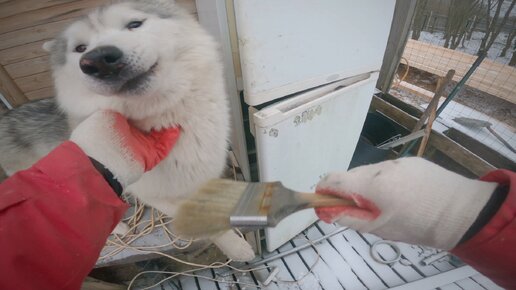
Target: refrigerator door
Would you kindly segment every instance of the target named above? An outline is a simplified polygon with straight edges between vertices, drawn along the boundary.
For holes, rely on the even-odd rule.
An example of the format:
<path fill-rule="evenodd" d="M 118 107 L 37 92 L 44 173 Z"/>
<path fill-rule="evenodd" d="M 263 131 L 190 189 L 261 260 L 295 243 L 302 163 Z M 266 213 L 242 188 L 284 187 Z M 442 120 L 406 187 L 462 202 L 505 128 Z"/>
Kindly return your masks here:
<path fill-rule="evenodd" d="M 350 78 L 306 92 L 267 107 L 253 114 L 260 181 L 280 181 L 287 187 L 300 192 L 313 192 L 317 183 L 323 175 L 331 171 L 347 170 L 360 135 L 361 129 L 366 116 L 378 76 L 377 71 Z M 316 220 L 313 209 L 300 212 L 288 217 L 275 227 L 266 229 L 267 250 L 272 251 L 296 235 Z"/>
<path fill-rule="evenodd" d="M 327 0 L 323 1 L 305 0 L 234 0 L 234 5 L 245 100 L 250 105 L 256 105 L 313 87 L 363 73 L 380 69 L 390 29 L 394 8 L 395 0 Z"/>

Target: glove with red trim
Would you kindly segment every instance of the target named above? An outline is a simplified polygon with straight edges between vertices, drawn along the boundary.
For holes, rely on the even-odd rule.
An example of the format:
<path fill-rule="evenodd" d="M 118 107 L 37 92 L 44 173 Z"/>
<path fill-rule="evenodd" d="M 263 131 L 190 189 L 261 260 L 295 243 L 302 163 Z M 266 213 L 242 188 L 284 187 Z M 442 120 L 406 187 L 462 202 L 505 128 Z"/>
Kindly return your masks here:
<path fill-rule="evenodd" d="M 168 155 L 180 135 L 180 128 L 176 127 L 145 133 L 134 127 L 120 114 L 112 111 L 98 111 L 84 121 L 72 132 L 70 140 L 77 144 L 88 156 L 99 162 L 109 170 L 117 181 L 124 187 L 138 180 L 144 172 L 149 171 Z"/>
<path fill-rule="evenodd" d="M 319 217 L 325 222 L 336 222 L 360 231 L 373 233 L 387 239 L 445 249 L 454 248 L 475 221 L 497 187 L 497 183 L 492 183 L 469 179 L 447 170 L 421 158 L 404 158 L 355 168 L 347 172 L 330 174 L 320 181 L 316 190 L 318 194 L 330 194 L 354 200 L 358 207 L 334 207 L 320 208 L 316 210 Z"/>

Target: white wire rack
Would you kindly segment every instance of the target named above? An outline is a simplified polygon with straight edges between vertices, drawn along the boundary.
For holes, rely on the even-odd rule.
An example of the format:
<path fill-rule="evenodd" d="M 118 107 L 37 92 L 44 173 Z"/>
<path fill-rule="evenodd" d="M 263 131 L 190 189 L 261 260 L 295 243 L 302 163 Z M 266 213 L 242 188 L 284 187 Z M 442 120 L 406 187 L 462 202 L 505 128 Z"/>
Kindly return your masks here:
<path fill-rule="evenodd" d="M 424 258 L 436 254 L 437 250 L 400 243 L 396 243 L 400 250 L 402 259 L 406 260 L 405 263 L 396 262 L 390 266 L 376 262 L 370 254 L 371 245 L 381 239 L 373 235 L 359 233 L 348 228 L 316 244 L 264 263 L 268 268 L 254 271 L 245 274 L 232 272 L 227 269 L 207 270 L 194 273 L 198 277 L 182 277 L 170 280 L 151 289 L 167 289 L 200 290 L 223 289 L 264 289 L 277 290 L 281 289 L 326 290 L 351 289 L 434 289 L 434 288 L 455 290 L 468 289 L 502 289 L 470 267 L 446 257 L 425 267 L 420 263 Z M 314 241 L 339 229 L 334 225 L 319 222 L 273 253 L 265 254 L 261 259 L 266 259 L 306 244 L 308 240 Z M 391 259 L 395 254 L 393 248 L 386 246 L 377 248 L 380 256 L 384 259 Z M 265 287 L 262 283 L 274 272 L 275 276 L 272 282 Z M 305 277 L 297 282 L 284 282 L 294 280 Z M 206 277 L 217 281 L 208 280 L 201 277 Z"/>

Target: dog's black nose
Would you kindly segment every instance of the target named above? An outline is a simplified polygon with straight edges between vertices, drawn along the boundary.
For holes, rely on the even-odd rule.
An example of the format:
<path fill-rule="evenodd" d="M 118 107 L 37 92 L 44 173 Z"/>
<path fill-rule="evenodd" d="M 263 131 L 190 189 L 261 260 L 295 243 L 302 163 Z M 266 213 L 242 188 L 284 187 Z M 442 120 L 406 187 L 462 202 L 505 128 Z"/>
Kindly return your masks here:
<path fill-rule="evenodd" d="M 101 79 L 107 79 L 117 77 L 125 65 L 122 61 L 123 56 L 123 52 L 115 46 L 102 46 L 94 49 L 83 55 L 80 60 L 80 67 L 83 72 L 88 75 Z"/>

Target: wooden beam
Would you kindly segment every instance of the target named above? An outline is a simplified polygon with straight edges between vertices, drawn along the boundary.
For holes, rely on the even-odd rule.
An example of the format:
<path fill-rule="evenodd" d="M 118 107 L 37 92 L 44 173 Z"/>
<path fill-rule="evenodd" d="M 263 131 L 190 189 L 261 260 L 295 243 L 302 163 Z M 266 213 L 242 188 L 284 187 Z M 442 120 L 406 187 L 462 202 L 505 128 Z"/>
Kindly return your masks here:
<path fill-rule="evenodd" d="M 67 25 L 76 20 L 77 19 L 67 19 L 39 25 L 19 30 L 8 32 L 0 35 L 0 50 L 6 49 L 30 43 L 38 41 L 52 38 L 65 28 Z"/>
<path fill-rule="evenodd" d="M 0 19 L 0 34 L 14 31 L 47 23 L 50 21 L 56 21 L 79 17 L 89 12 L 91 8 L 100 6 L 109 2 L 109 0 L 77 0 L 79 1 L 66 2 L 59 5 L 38 9 L 10 16 Z M 66 26 L 60 27 L 65 28 Z"/>
<path fill-rule="evenodd" d="M 374 95 L 371 103 L 371 107 L 376 110 L 390 118 L 396 122 L 410 131 L 416 124 L 418 120 L 414 117 L 405 112 L 382 99 L 378 98 L 378 97 Z"/>
<path fill-rule="evenodd" d="M 49 70 L 44 72 L 35 74 L 20 78 L 14 79 L 15 82 L 22 91 L 22 92 L 26 92 L 33 91 L 51 86 L 52 86 L 53 82 L 52 74 Z"/>
<path fill-rule="evenodd" d="M 49 1 L 49 0 L 44 1 L 42 0 L 37 1 L 31 0 L 17 0 L 15 1 L 8 1 L 5 3 L 0 3 L 0 18 L 3 18 L 22 13 L 52 6 L 58 5 L 60 4 L 75 1 L 73 0 L 53 0 Z"/>
<path fill-rule="evenodd" d="M 414 94 L 421 97 L 425 98 L 429 100 L 433 97 L 434 93 L 433 92 L 420 87 L 412 84 L 405 81 L 401 81 L 398 85 L 393 85 L 393 87 L 397 87 Z"/>
<path fill-rule="evenodd" d="M 411 104 L 405 102 L 400 99 L 393 96 L 387 93 L 380 93 L 376 95 L 382 99 L 386 101 L 387 103 L 391 104 L 412 116 L 416 117 L 418 119 L 422 116 L 423 112 L 423 110 L 422 109 Z"/>
<path fill-rule="evenodd" d="M 51 39 L 49 38 L 42 40 L 25 44 L 2 50 L 0 50 L 0 64 L 7 65 L 34 58 L 46 55 L 48 54 L 42 47 L 44 43 Z"/>
<path fill-rule="evenodd" d="M 430 111 L 430 115 L 428 117 L 428 122 L 424 130 L 425 133 L 422 140 L 421 141 L 417 154 L 418 157 L 421 157 L 425 151 L 430 135 L 431 135 L 433 123 L 436 117 L 437 104 L 434 105 L 430 106 L 429 107 Z"/>
<path fill-rule="evenodd" d="M 451 81 L 455 73 L 455 71 L 453 70 L 449 70 L 444 78 L 441 82 L 428 106 L 427 110 L 424 111 L 415 127 L 412 131 L 416 131 L 422 128 L 434 107 L 437 109 L 439 102 L 440 98 L 444 93 L 446 88 Z"/>
<path fill-rule="evenodd" d="M 496 168 L 475 154 L 464 147 L 445 136 L 440 133 L 433 131 L 429 140 L 429 144 L 461 165 L 466 168 L 473 173 L 478 176 L 482 176 L 486 174 L 491 171 L 495 170 Z"/>
<path fill-rule="evenodd" d="M 446 88 L 451 81 L 455 73 L 455 70 L 449 70 L 444 78 L 440 81 L 435 93 L 431 100 L 426 109 L 420 117 L 414 128 L 413 127 L 412 132 L 415 132 L 421 129 L 433 111 L 435 119 L 435 114 L 438 107 L 440 98 L 444 93 Z M 410 143 L 404 145 L 400 152 L 400 155 L 404 155 L 405 151 L 411 146 Z M 429 132 L 432 132 L 427 130 L 426 139 L 421 145 L 425 147 L 429 137 Z M 418 152 L 418 156 L 420 156 Z"/>
<path fill-rule="evenodd" d="M 30 100 L 32 101 L 42 99 L 53 97 L 55 97 L 55 93 L 53 85 L 49 87 L 47 87 L 39 89 L 32 91 L 25 92 L 26 97 Z"/>
<path fill-rule="evenodd" d="M 508 158 L 484 144 L 475 139 L 452 127 L 445 131 L 444 134 L 451 139 L 460 144 L 466 148 L 479 156 L 485 160 L 489 163 L 498 168 L 502 168 L 511 170 L 516 172 L 516 164 Z"/>
<path fill-rule="evenodd" d="M 14 107 L 18 106 L 28 101 L 27 97 L 23 93 L 21 89 L 18 86 L 11 78 L 7 72 L 1 64 L 0 66 L 0 92 L 7 100 L 10 104 Z"/>
<path fill-rule="evenodd" d="M 50 69 L 49 55 L 45 55 L 40 57 L 39 57 L 19 62 L 4 66 L 6 70 L 13 79 L 24 77 L 35 74 L 51 70 Z"/>
<path fill-rule="evenodd" d="M 45 1 L 37 1 L 31 0 L 32 5 L 28 5 L 27 0 L 11 1 L 5 4 L 0 4 L 0 15 L 4 15 L 0 20 L 0 34 L 9 32 L 46 23 L 50 21 L 55 21 L 72 18 L 76 18 L 89 12 L 92 8 L 101 6 L 113 2 L 110 0 L 98 0 L 52 1 L 54 3 L 44 3 Z M 195 1 L 191 0 L 175 0 L 178 4 L 186 9 L 191 15 L 196 13 Z M 17 9 L 12 12 L 7 9 Z M 39 6 L 39 10 L 33 8 Z M 19 12 L 15 14 L 13 12 Z"/>
<path fill-rule="evenodd" d="M 403 54 L 410 30 L 411 23 L 415 13 L 415 9 L 417 1 L 407 0 L 397 0 L 394 12 L 393 19 L 384 57 L 378 80 L 376 86 L 379 89 L 384 92 L 388 92 L 390 88 L 399 63 Z"/>
<path fill-rule="evenodd" d="M 494 170 L 496 168 L 478 156 L 454 141 L 439 133 L 432 131 L 429 140 L 429 145 L 435 148 L 447 156 L 454 160 L 459 164 L 470 171 L 477 176 L 481 176 L 490 171 Z M 375 96 L 374 95 L 371 105 L 372 108 L 388 117 L 407 129 L 414 128 L 418 120 L 418 119 L 410 115 L 402 110 L 383 100 Z"/>

